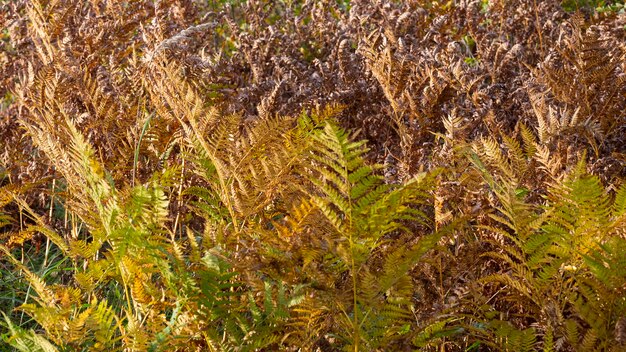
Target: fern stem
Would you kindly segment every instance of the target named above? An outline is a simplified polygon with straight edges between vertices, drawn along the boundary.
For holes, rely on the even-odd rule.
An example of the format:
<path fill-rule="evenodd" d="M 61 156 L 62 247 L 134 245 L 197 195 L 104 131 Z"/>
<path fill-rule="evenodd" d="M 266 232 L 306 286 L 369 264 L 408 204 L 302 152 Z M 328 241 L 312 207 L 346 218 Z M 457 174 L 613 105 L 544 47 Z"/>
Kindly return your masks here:
<path fill-rule="evenodd" d="M 358 313 L 357 298 L 357 289 L 356 272 L 356 268 L 354 260 L 353 243 L 352 239 L 352 235 L 350 236 L 351 256 L 352 277 L 353 289 L 353 293 L 354 315 L 353 332 L 354 346 L 354 351 L 357 352 L 359 351 L 359 343 L 360 341 Z"/>
<path fill-rule="evenodd" d="M 52 190 L 50 199 L 49 218 L 49 222 L 52 223 L 52 217 L 53 213 L 55 188 L 56 183 L 56 179 L 52 179 Z M 46 247 L 45 251 L 44 260 L 42 264 L 42 272 L 47 264 L 47 262 L 49 257 L 50 245 L 50 239 L 47 235 L 46 238 Z"/>
<path fill-rule="evenodd" d="M 354 243 L 353 218 L 351 214 L 345 214 L 348 219 L 350 233 L 349 237 L 352 277 L 353 292 L 354 318 L 353 328 L 354 350 L 355 352 L 359 352 L 360 336 L 359 313 L 357 291 L 357 270 L 355 262 Z M 344 171 L 345 173 L 344 178 L 348 184 L 348 190 L 350 185 L 349 176 L 349 171 L 346 163 L 344 165 Z M 348 202 L 350 205 L 351 210 L 353 201 L 349 191 L 347 194 L 348 198 Z"/>
<path fill-rule="evenodd" d="M 148 117 L 144 123 L 135 148 L 134 155 L 133 165 L 132 178 L 132 186 L 136 185 L 135 184 L 136 175 L 138 164 L 138 160 L 141 142 L 148 128 L 152 118 L 154 115 L 153 113 L 148 116 Z"/>
<path fill-rule="evenodd" d="M 126 278 L 123 272 L 120 270 L 121 277 L 125 296 L 126 296 L 126 301 L 128 308 L 128 313 L 126 314 L 133 314 L 134 310 L 131 303 L 131 295 Z"/>
<path fill-rule="evenodd" d="M 545 52 L 543 42 L 543 37 L 540 24 L 539 21 L 539 16 L 537 4 L 536 0 L 533 0 L 533 7 L 535 15 L 535 28 L 537 32 L 540 46 L 540 51 L 541 49 L 542 56 L 545 56 Z"/>
<path fill-rule="evenodd" d="M 178 189 L 177 202 L 177 212 L 173 228 L 173 233 L 175 237 L 180 217 L 180 209 L 182 208 L 183 204 L 182 196 L 183 190 L 184 179 L 185 171 L 185 159 L 183 156 L 181 163 L 182 164 L 181 169 L 181 174 L 180 181 Z M 183 226 L 181 223 L 181 239 L 184 235 L 183 230 Z"/>

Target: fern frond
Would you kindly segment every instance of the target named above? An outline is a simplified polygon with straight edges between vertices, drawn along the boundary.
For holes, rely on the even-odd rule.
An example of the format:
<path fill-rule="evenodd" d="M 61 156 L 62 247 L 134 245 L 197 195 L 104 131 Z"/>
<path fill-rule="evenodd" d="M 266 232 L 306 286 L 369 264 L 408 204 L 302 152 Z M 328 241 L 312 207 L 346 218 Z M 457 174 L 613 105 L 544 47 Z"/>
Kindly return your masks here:
<path fill-rule="evenodd" d="M 4 312 L 2 312 L 5 321 L 4 324 L 8 329 L 11 336 L 12 337 L 4 338 L 4 342 L 19 351 L 24 352 L 58 352 L 58 349 L 49 341 L 44 336 L 37 334 L 34 330 L 27 331 L 18 327 L 13 324 Z"/>

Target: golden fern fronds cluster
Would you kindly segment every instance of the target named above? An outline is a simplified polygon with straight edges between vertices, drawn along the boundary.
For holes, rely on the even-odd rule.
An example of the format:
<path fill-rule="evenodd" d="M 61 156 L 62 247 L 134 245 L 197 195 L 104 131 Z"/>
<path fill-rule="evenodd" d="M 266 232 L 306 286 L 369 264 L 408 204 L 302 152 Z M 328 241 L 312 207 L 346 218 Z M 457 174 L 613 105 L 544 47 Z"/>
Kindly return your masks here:
<path fill-rule="evenodd" d="M 624 224 L 622 210 L 623 187 L 612 197 L 606 194 L 598 178 L 587 174 L 585 162 L 550 183 L 547 193 L 548 204 L 541 206 L 528 201 L 533 196 L 519 178 L 525 171 L 523 165 L 513 169 L 496 143 L 484 140 L 482 159 L 497 167 L 499 172 L 486 172 L 485 177 L 497 199 L 493 213 L 489 215 L 496 225 L 484 224 L 482 230 L 492 234 L 491 242 L 496 250 L 484 254 L 486 257 L 507 263 L 508 273 L 496 273 L 480 279 L 485 284 L 497 284 L 500 288 L 492 298 L 496 301 L 479 309 L 489 323 L 479 332 L 507 337 L 500 344 L 496 341 L 494 347 L 519 350 L 534 350 L 540 346 L 544 350 L 561 350 L 568 345 L 582 351 L 620 349 L 616 343 L 618 336 L 614 329 L 618 324 L 624 309 L 623 301 L 615 298 L 623 295 L 623 287 L 615 286 L 614 280 L 622 280 L 623 272 L 612 258 L 623 255 L 618 243 L 623 242 Z M 510 303 L 506 313 L 500 310 L 497 302 L 501 299 Z M 532 330 L 520 330 L 514 326 L 528 325 L 527 319 L 534 321 Z M 592 299 L 609 302 L 610 308 L 597 306 Z M 514 152 L 520 146 L 505 138 L 508 147 Z M 476 165 L 485 172 L 486 166 L 476 159 Z M 520 305 L 515 308 L 510 306 L 511 301 Z M 518 150 L 518 157 L 523 158 L 522 150 Z M 508 314 L 517 314 L 518 318 L 509 317 Z M 500 173 L 501 179 L 492 178 Z M 603 310 L 608 309 L 616 315 Z"/>

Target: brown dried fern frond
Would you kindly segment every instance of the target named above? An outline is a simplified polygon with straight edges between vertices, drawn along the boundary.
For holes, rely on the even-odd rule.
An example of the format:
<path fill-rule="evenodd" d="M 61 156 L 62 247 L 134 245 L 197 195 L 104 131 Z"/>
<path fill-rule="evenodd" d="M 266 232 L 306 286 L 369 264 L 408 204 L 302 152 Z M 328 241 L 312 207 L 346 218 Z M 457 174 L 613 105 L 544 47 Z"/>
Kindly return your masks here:
<path fill-rule="evenodd" d="M 555 101 L 561 104 L 570 111 L 577 111 L 582 121 L 591 120 L 596 121 L 600 126 L 605 136 L 610 136 L 623 121 L 624 117 L 622 113 L 626 107 L 624 100 L 626 93 L 626 81 L 623 64 L 626 54 L 626 46 L 617 44 L 608 31 L 600 26 L 592 26 L 585 29 L 582 18 L 576 16 L 561 27 L 561 34 L 562 40 L 558 42 L 554 49 L 533 72 L 536 81 L 542 86 L 547 88 Z"/>

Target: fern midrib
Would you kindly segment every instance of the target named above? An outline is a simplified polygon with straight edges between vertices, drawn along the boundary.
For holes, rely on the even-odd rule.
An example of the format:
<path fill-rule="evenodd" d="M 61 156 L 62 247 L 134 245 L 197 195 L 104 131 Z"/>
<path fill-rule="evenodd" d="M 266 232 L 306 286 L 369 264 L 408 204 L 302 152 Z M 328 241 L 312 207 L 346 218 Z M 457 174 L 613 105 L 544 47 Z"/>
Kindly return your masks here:
<path fill-rule="evenodd" d="M 355 261 L 353 217 L 352 211 L 354 206 L 353 200 L 350 192 L 347 192 L 348 204 L 350 205 L 349 209 L 350 213 L 346 215 L 348 219 L 349 229 L 349 237 L 351 264 L 353 293 L 354 317 L 353 330 L 354 352 L 358 352 L 360 343 L 360 333 L 358 301 L 357 280 L 356 276 L 358 272 Z M 344 174 L 344 179 L 346 183 L 347 189 L 351 189 L 349 178 L 349 172 L 348 165 L 345 159 L 345 154 L 348 150 L 342 152 L 344 152 L 343 168 Z"/>

